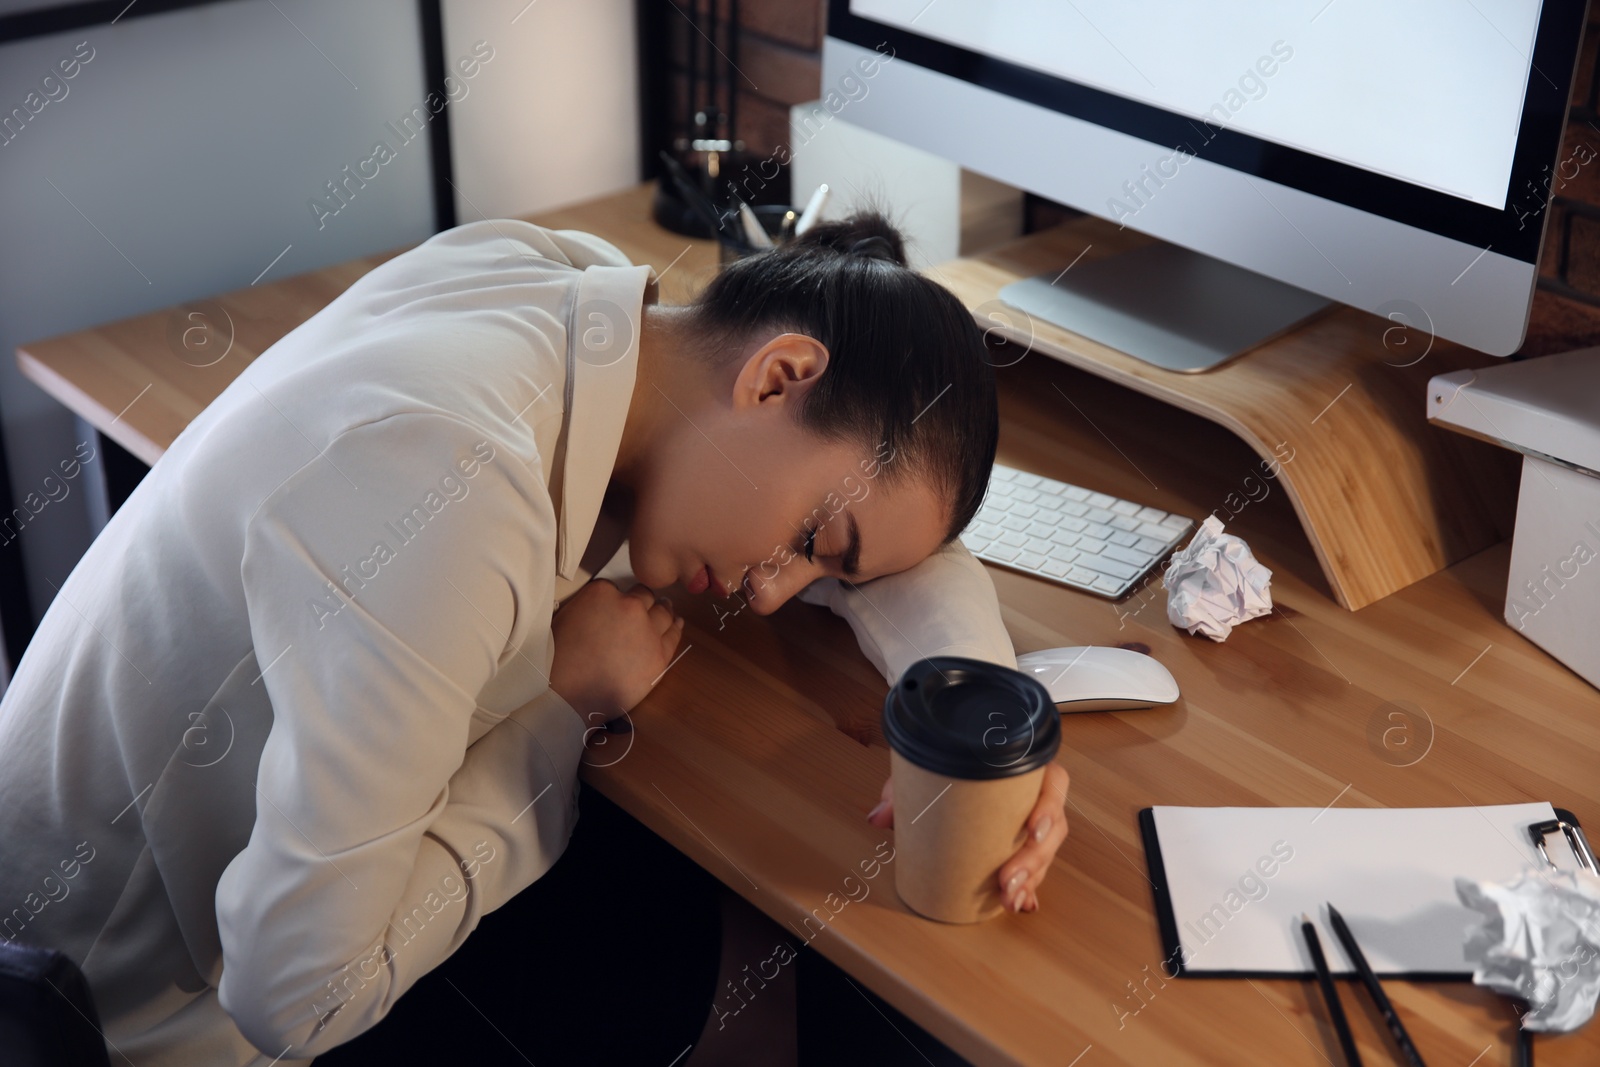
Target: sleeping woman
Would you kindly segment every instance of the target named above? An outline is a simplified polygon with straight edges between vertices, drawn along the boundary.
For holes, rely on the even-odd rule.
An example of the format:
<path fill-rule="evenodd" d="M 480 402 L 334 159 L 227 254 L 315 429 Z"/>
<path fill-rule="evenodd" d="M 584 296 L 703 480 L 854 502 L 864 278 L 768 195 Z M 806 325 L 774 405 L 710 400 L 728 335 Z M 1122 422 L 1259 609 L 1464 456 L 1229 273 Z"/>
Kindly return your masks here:
<path fill-rule="evenodd" d="M 1016 665 L 988 576 L 957 539 L 983 498 L 999 432 L 995 389 L 980 330 L 954 295 L 907 267 L 901 235 L 878 214 L 814 226 L 802 239 L 729 265 L 690 306 L 658 305 L 653 273 L 596 236 L 502 219 L 457 226 L 380 265 L 254 360 L 182 433 L 101 533 L 57 594 L 0 705 L 0 920 L 6 939 L 61 950 L 86 972 L 114 1063 L 302 1063 L 374 1027 L 416 981 L 452 956 L 485 917 L 540 880 L 563 853 L 577 821 L 578 771 L 587 735 L 639 704 L 679 650 L 684 623 L 660 590 L 718 597 L 765 616 L 798 594 L 845 617 L 887 682 L 924 654 L 962 654 Z M 1065 834 L 1065 771 L 1052 764 L 1022 847 L 994 876 L 1007 907 L 1026 912 Z M 892 825 L 889 786 L 869 820 Z"/>

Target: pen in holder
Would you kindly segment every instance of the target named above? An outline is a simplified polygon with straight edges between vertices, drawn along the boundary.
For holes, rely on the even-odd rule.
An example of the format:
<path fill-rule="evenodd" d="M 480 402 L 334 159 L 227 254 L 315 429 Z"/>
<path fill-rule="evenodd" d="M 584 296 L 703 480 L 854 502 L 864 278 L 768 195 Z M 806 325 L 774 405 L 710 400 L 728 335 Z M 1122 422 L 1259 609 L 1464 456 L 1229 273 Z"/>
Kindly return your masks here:
<path fill-rule="evenodd" d="M 722 227 L 717 234 L 720 250 L 720 265 L 725 266 L 746 256 L 767 250 L 756 243 L 746 231 L 746 227 L 753 223 L 771 241 L 772 247 L 777 247 L 792 237 L 797 212 L 789 205 L 745 205 L 741 212 L 729 212 Z"/>
<path fill-rule="evenodd" d="M 767 205 L 753 206 L 734 199 L 731 206 L 716 202 L 674 157 L 663 151 L 658 154 L 666 172 L 666 180 L 689 210 L 699 217 L 708 234 L 718 241 L 720 251 L 719 262 L 724 266 L 746 256 L 780 244 L 792 237 L 800 215 L 789 205 Z"/>

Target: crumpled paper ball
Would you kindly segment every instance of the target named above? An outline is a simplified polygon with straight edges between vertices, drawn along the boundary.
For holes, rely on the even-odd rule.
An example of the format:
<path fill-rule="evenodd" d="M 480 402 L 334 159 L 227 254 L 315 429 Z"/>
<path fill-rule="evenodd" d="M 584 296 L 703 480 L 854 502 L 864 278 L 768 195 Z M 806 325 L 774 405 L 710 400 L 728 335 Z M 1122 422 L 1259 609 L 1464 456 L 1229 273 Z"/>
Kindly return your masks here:
<path fill-rule="evenodd" d="M 1600 877 L 1585 871 L 1546 870 L 1525 872 L 1516 882 L 1502 885 L 1458 877 L 1455 882 L 1458 898 L 1467 906 L 1483 914 L 1484 922 L 1468 929 L 1464 955 L 1475 965 L 1473 982 L 1528 1002 L 1531 1010 L 1521 1019 L 1524 1030 L 1543 1032 L 1574 1031 L 1593 1016 L 1600 987 Z"/>
<path fill-rule="evenodd" d="M 1237 624 L 1272 611 L 1270 592 L 1271 571 L 1256 561 L 1247 544 L 1235 535 L 1223 534 L 1223 523 L 1213 515 L 1207 517 L 1187 546 L 1172 556 L 1163 578 L 1168 592 L 1167 615 L 1173 626 L 1206 636 L 1218 642 L 1225 640 Z"/>

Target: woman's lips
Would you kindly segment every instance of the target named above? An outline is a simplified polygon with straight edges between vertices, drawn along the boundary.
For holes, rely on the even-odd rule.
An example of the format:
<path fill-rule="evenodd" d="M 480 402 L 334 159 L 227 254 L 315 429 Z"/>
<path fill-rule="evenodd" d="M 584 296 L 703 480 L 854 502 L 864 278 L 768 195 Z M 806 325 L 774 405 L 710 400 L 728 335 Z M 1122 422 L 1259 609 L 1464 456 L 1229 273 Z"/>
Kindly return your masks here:
<path fill-rule="evenodd" d="M 705 591 L 710 585 L 712 580 L 709 566 L 703 566 L 688 582 L 685 587 L 687 592 L 692 595 L 697 595 Z"/>
<path fill-rule="evenodd" d="M 738 590 L 729 590 L 715 575 L 707 563 L 686 583 L 685 588 L 690 595 L 697 595 L 712 588 L 721 599 L 733 596 L 736 591 L 743 591 L 746 596 L 753 596 L 753 591 L 748 582 L 747 572 Z"/>

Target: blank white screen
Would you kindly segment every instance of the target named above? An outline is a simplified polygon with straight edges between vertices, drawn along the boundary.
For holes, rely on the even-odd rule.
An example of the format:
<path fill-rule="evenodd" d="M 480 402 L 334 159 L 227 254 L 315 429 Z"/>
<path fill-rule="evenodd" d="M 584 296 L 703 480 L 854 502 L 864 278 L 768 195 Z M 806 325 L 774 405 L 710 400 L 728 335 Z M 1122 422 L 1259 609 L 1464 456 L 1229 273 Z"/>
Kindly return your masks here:
<path fill-rule="evenodd" d="M 1320 0 L 1298 2 L 1161 0 L 1135 5 L 1112 0 L 850 0 L 853 14 L 1182 114 L 1260 138 L 1494 207 L 1505 208 L 1540 0 Z M 1205 136 L 1197 123 L 1196 148 Z"/>

